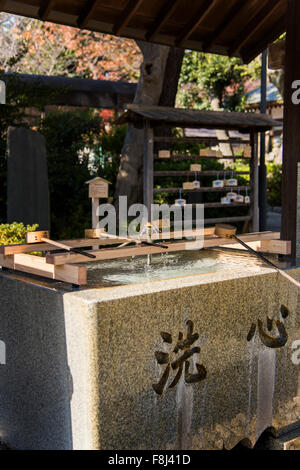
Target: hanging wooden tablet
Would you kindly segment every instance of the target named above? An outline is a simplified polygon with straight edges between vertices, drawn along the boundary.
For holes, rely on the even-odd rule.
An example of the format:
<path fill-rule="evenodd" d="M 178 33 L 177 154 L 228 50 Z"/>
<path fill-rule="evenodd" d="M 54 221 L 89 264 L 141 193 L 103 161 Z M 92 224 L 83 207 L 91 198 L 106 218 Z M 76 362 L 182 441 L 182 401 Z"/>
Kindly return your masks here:
<path fill-rule="evenodd" d="M 170 158 L 170 151 L 168 150 L 159 150 L 158 153 L 158 157 L 161 158 Z"/>
<path fill-rule="evenodd" d="M 216 188 L 220 187 L 224 187 L 224 180 L 219 179 L 219 174 L 217 174 L 217 179 L 212 182 L 212 186 Z"/>
<path fill-rule="evenodd" d="M 246 194 L 244 198 L 244 202 L 247 204 L 250 204 L 250 197 L 248 195 L 248 190 L 246 187 Z"/>
<path fill-rule="evenodd" d="M 226 185 L 232 187 L 238 186 L 238 180 L 235 178 L 233 178 L 233 171 L 231 177 L 231 178 L 226 181 Z"/>
<path fill-rule="evenodd" d="M 182 189 L 180 189 L 179 192 L 179 199 L 176 199 L 175 201 L 175 205 L 180 206 L 184 206 L 186 204 L 186 200 L 182 198 Z"/>
<path fill-rule="evenodd" d="M 175 205 L 180 206 L 184 206 L 186 204 L 186 200 L 184 199 L 176 199 L 175 201 Z"/>
<path fill-rule="evenodd" d="M 235 201 L 237 196 L 237 193 L 231 191 L 232 192 L 228 192 L 226 195 L 226 197 L 228 197 L 231 201 Z"/>
<path fill-rule="evenodd" d="M 202 168 L 200 164 L 191 164 L 190 167 L 190 171 L 198 172 L 202 172 L 201 171 Z"/>
<path fill-rule="evenodd" d="M 226 196 L 225 196 L 221 198 L 221 203 L 224 204 L 230 204 L 231 202 L 231 200 Z"/>
<path fill-rule="evenodd" d="M 193 189 L 199 189 L 200 187 L 200 183 L 197 179 L 197 172 L 195 172 L 195 180 L 193 182 Z"/>
<path fill-rule="evenodd" d="M 240 189 L 238 189 L 238 193 L 236 197 L 235 202 L 239 203 L 243 203 L 244 201 L 244 195 L 243 197 L 240 193 Z"/>
<path fill-rule="evenodd" d="M 193 182 L 184 182 L 182 186 L 182 189 L 187 190 L 194 189 L 194 185 Z"/>

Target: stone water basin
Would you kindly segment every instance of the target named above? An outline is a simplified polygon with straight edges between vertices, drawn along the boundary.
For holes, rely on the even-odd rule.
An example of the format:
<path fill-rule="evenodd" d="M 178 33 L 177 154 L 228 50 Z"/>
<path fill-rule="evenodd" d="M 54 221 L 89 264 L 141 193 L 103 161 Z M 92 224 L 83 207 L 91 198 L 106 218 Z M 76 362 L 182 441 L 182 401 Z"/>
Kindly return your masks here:
<path fill-rule="evenodd" d="M 242 441 L 251 447 L 267 428 L 277 432 L 289 426 L 297 427 L 300 416 L 300 376 L 294 348 L 300 338 L 299 296 L 297 288 L 272 270 L 245 253 L 235 255 L 214 250 L 199 253 L 193 252 L 153 256 L 151 267 L 146 267 L 146 258 L 116 260 L 99 264 L 90 263 L 88 269 L 88 286 L 73 292 L 63 284 L 4 273 L 0 274 L 0 339 L 5 342 L 7 350 L 6 365 L 0 365 L 0 439 L 14 447 L 27 449 L 230 449 Z M 300 268 L 292 268 L 288 273 L 300 280 Z"/>

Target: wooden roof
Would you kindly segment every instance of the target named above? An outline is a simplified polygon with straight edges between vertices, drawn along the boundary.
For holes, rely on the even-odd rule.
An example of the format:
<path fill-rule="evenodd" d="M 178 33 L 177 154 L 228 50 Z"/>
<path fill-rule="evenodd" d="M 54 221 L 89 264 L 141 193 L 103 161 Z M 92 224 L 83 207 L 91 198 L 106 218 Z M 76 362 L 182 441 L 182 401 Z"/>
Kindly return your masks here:
<path fill-rule="evenodd" d="M 98 176 L 94 177 L 94 178 L 90 180 L 85 182 L 87 184 L 92 184 L 96 182 L 96 181 L 100 181 L 104 182 L 108 184 L 111 184 L 111 182 L 101 177 Z"/>
<path fill-rule="evenodd" d="M 57 94 L 50 98 L 50 103 L 57 105 L 78 106 L 111 109 L 123 109 L 125 105 L 132 102 L 136 91 L 136 84 L 120 81 L 99 80 L 53 76 L 47 76 L 26 74 L 8 73 L 2 77 L 5 83 L 16 80 L 22 83 L 40 88 L 48 88 L 52 90 L 58 90 Z"/>
<path fill-rule="evenodd" d="M 249 62 L 279 36 L 285 29 L 285 16 L 288 0 L 106 0 L 0 0 L 0 11 L 37 18 L 53 22 L 131 38 L 202 51 L 241 57 L 245 62 Z"/>
<path fill-rule="evenodd" d="M 257 113 L 220 112 L 218 111 L 204 111 L 192 109 L 186 109 L 156 106 L 140 106 L 131 104 L 127 106 L 126 112 L 119 118 L 118 123 L 129 122 L 139 127 L 146 120 L 150 121 L 152 125 L 165 125 L 173 127 L 194 128 L 202 128 L 223 129 L 238 130 L 244 133 L 252 131 L 262 132 L 270 129 L 274 126 L 278 125 L 277 121 L 271 119 L 265 115 Z"/>

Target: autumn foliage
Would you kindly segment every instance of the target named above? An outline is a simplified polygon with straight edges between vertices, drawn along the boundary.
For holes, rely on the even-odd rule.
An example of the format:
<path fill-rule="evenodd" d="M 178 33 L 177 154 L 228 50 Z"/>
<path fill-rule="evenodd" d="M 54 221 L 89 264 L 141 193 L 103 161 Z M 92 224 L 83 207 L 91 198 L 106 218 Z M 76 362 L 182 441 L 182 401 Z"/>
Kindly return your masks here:
<path fill-rule="evenodd" d="M 15 17 L 2 13 L 0 17 L 1 32 L 0 43 L 0 66 L 7 71 L 45 75 L 75 76 L 85 78 L 115 80 L 137 81 L 139 74 L 139 69 L 142 59 L 142 54 L 136 43 L 132 40 L 55 24 L 22 17 Z M 14 63 L 15 56 L 19 59 Z"/>

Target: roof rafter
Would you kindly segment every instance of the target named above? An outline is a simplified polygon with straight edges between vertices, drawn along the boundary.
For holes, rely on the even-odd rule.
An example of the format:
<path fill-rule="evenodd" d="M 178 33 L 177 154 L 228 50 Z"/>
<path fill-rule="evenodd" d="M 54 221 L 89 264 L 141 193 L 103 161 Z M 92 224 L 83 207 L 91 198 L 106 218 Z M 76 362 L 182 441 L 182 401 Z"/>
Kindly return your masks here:
<path fill-rule="evenodd" d="M 151 41 L 161 29 L 170 17 L 174 12 L 178 5 L 180 1 L 181 0 L 168 0 L 163 6 L 160 11 L 153 24 L 151 28 L 147 33 L 145 38 L 149 41 Z"/>
<path fill-rule="evenodd" d="M 134 15 L 141 4 L 143 0 L 129 0 L 127 5 L 122 14 L 120 17 L 119 21 L 117 22 L 113 28 L 113 33 L 117 35 L 120 35 L 125 27 L 127 26 L 131 19 Z"/>
<path fill-rule="evenodd" d="M 86 26 L 93 15 L 96 9 L 99 2 L 98 0 L 90 0 L 82 12 L 79 16 L 77 20 L 77 23 L 80 28 L 85 28 L 85 26 Z"/>
<path fill-rule="evenodd" d="M 244 0 L 239 0 L 238 2 L 234 4 L 220 24 L 213 33 L 208 40 L 204 42 L 203 46 L 203 50 L 206 51 L 211 47 L 211 45 L 215 44 L 218 39 L 224 31 L 225 31 L 241 12 L 243 9 L 247 7 Z"/>
<path fill-rule="evenodd" d="M 181 47 L 182 47 L 184 42 L 191 36 L 194 31 L 200 24 L 208 15 L 214 7 L 216 4 L 218 0 L 208 0 L 204 7 L 202 6 L 198 12 L 183 30 L 181 34 L 177 40 L 175 42 L 176 46 Z"/>
<path fill-rule="evenodd" d="M 262 25 L 267 19 L 273 15 L 274 11 L 278 6 L 281 0 L 269 0 L 248 24 L 241 36 L 233 45 L 229 50 L 229 55 L 232 56 L 237 54 L 243 47 L 256 33 L 260 29 Z"/>
<path fill-rule="evenodd" d="M 54 3 L 55 5 L 56 0 L 50 0 L 43 2 L 40 7 L 38 13 L 38 15 L 41 20 L 46 20 L 48 17 L 50 13 L 51 9 L 53 9 Z"/>
<path fill-rule="evenodd" d="M 274 27 L 265 35 L 263 40 L 256 44 L 256 45 L 251 51 L 247 51 L 247 53 L 243 55 L 243 51 L 241 51 L 241 55 L 244 62 L 247 63 L 251 62 L 260 52 L 264 46 L 266 39 L 269 44 L 273 43 L 276 39 L 277 39 L 285 32 L 286 28 L 285 22 L 280 19 L 276 25 L 275 27 Z"/>

